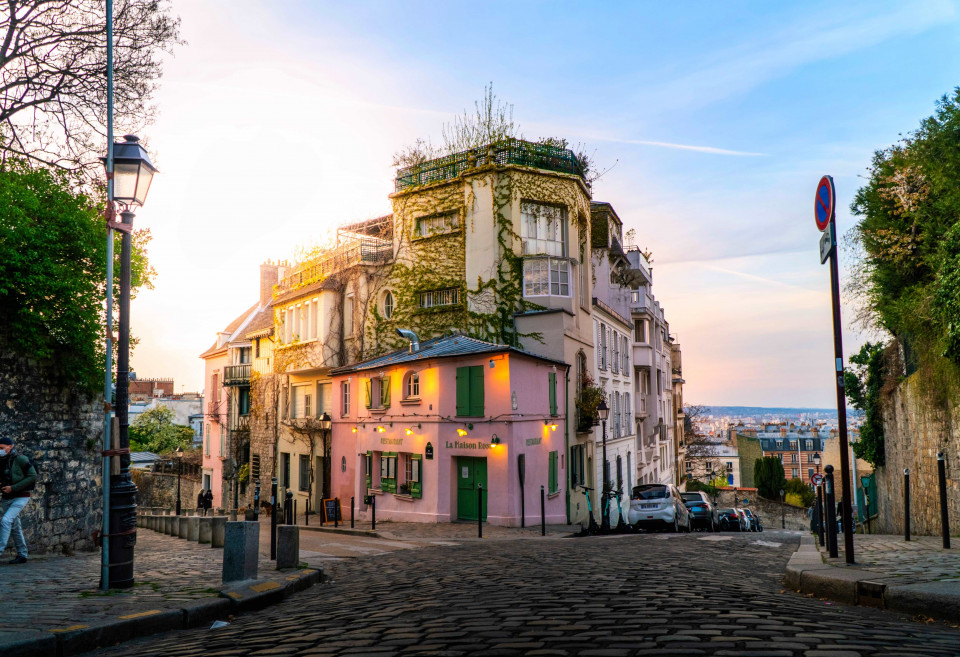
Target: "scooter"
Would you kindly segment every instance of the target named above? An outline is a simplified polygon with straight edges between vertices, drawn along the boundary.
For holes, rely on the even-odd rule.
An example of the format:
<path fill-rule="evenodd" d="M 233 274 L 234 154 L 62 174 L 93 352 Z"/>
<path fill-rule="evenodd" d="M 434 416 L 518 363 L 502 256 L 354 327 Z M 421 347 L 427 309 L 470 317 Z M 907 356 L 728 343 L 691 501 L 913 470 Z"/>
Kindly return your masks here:
<path fill-rule="evenodd" d="M 588 509 L 588 517 L 589 515 L 588 527 L 577 534 L 578 536 L 597 535 L 600 533 L 600 528 L 595 519 L 594 516 L 590 499 L 590 492 L 594 489 L 584 486 L 579 487 L 585 492 Z"/>

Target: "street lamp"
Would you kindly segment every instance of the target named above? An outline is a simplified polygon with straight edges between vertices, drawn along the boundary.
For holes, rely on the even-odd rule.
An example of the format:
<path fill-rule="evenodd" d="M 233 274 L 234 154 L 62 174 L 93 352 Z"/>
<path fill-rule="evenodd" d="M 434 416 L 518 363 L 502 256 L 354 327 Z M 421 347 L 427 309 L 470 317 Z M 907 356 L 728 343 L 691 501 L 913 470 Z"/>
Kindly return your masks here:
<path fill-rule="evenodd" d="M 598 417 L 601 421 L 602 425 L 602 458 L 603 494 L 601 500 L 601 511 L 603 515 L 601 522 L 601 531 L 607 531 L 610 529 L 609 517 L 604 504 L 609 487 L 608 476 L 608 468 L 606 446 L 606 422 L 609 415 L 609 409 L 605 400 L 601 400 L 597 408 Z"/>
<path fill-rule="evenodd" d="M 115 412 L 118 424 L 118 447 L 110 456 L 120 456 L 120 474 L 110 478 L 109 490 L 108 531 L 104 532 L 108 539 L 107 578 L 111 588 L 131 588 L 134 583 L 133 567 L 136 538 L 136 489 L 129 472 L 130 460 L 128 422 L 129 390 L 129 349 L 132 230 L 134 217 L 133 209 L 144 204 L 153 176 L 157 171 L 136 136 L 127 135 L 122 142 L 112 143 L 112 162 L 107 158 L 101 158 L 108 168 L 108 183 L 112 182 L 112 193 L 108 198 L 108 227 L 122 232 L 119 310 L 119 334 L 117 364 Z M 120 222 L 114 221 L 114 203 L 121 205 Z M 106 282 L 112 290 L 113 279 Z"/>
<path fill-rule="evenodd" d="M 779 493 L 781 498 L 781 521 L 782 529 L 785 529 L 785 510 L 784 503 L 785 493 L 784 489 L 780 489 Z"/>
<path fill-rule="evenodd" d="M 182 464 L 182 460 L 184 452 L 181 446 L 178 446 L 174 453 L 176 459 L 178 464 L 177 495 L 176 504 L 176 514 L 178 517 L 181 513 L 181 484 Z"/>
<path fill-rule="evenodd" d="M 816 472 L 819 473 L 819 467 L 821 462 L 821 458 L 819 453 L 817 451 L 813 456 L 813 461 L 816 467 Z"/>
<path fill-rule="evenodd" d="M 328 413 L 324 411 L 319 420 L 323 445 L 323 462 L 324 466 L 323 479 L 323 493 L 322 498 L 328 498 L 330 479 L 332 475 L 332 462 L 328 440 L 331 434 L 332 420 Z"/>
<path fill-rule="evenodd" d="M 821 483 L 816 484 L 817 500 L 817 519 L 816 519 L 818 538 L 820 545 L 824 546 L 824 527 L 825 523 L 824 516 L 823 488 Z M 821 457 L 818 451 L 813 456 L 813 460 L 816 467 L 816 471 L 818 475 L 821 462 Z"/>

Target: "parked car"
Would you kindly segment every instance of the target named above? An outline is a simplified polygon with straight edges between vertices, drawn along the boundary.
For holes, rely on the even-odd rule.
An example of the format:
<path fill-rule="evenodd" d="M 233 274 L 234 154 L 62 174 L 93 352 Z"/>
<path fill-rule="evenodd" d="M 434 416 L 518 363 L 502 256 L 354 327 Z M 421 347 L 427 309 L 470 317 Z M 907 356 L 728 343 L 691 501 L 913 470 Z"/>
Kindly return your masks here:
<path fill-rule="evenodd" d="M 760 518 L 749 509 L 743 509 L 744 512 L 749 520 L 750 531 L 761 532 L 762 530 L 762 526 L 760 522 Z"/>
<path fill-rule="evenodd" d="M 677 488 L 671 484 L 643 484 L 633 488 L 631 496 L 629 515 L 630 524 L 634 527 L 668 529 L 674 532 L 684 531 L 691 532 L 691 517 Z"/>
<path fill-rule="evenodd" d="M 741 508 L 737 508 L 738 515 L 740 516 L 743 528 L 742 531 L 752 531 L 752 524 L 750 519 L 745 509 Z"/>
<path fill-rule="evenodd" d="M 716 531 L 717 525 L 717 515 L 716 510 L 712 503 L 708 500 L 706 493 L 699 491 L 681 492 L 682 498 L 689 511 L 693 528 L 703 528 L 709 531 Z"/>
<path fill-rule="evenodd" d="M 718 510 L 718 526 L 721 531 L 745 531 L 743 519 L 735 508 L 722 508 Z"/>

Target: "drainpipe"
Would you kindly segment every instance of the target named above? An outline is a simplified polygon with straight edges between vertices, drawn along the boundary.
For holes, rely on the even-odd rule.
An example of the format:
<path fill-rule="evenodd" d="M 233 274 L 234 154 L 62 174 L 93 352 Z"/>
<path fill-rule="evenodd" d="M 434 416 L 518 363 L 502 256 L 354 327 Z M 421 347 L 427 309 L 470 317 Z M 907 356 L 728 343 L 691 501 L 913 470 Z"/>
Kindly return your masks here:
<path fill-rule="evenodd" d="M 565 423 L 564 440 L 565 454 L 564 461 L 566 464 L 566 481 L 565 492 L 566 520 L 568 525 L 571 525 L 570 505 L 571 501 L 570 494 L 570 478 L 569 474 L 571 470 L 570 463 L 565 460 L 569 453 L 569 429 L 571 425 L 569 418 L 570 366 L 566 365 L 565 411 Z"/>

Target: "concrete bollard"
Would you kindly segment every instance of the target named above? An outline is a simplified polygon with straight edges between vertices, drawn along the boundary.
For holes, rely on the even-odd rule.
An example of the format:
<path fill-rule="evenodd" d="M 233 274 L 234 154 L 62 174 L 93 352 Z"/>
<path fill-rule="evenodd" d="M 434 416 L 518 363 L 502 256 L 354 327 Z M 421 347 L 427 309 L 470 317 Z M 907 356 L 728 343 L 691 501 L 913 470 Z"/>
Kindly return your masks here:
<path fill-rule="evenodd" d="M 237 511 L 236 509 L 232 509 L 229 513 L 229 518 L 231 522 L 237 521 Z"/>
<path fill-rule="evenodd" d="M 170 534 L 172 530 L 173 517 L 165 514 L 162 518 L 163 522 L 163 526 L 162 533 L 166 535 Z"/>
<path fill-rule="evenodd" d="M 299 527 L 295 525 L 282 525 L 277 527 L 277 542 L 276 565 L 276 569 L 291 568 L 296 568 L 299 564 Z"/>
<path fill-rule="evenodd" d="M 171 525 L 170 536 L 175 537 L 179 537 L 180 525 L 180 521 L 182 517 L 175 515 L 171 517 Z"/>
<path fill-rule="evenodd" d="M 241 521 L 225 523 L 225 538 L 222 573 L 222 579 L 223 583 L 257 579 L 259 556 L 259 523 Z"/>
<path fill-rule="evenodd" d="M 151 515 L 145 516 L 145 525 L 147 529 L 153 530 L 155 525 L 155 516 Z"/>
<path fill-rule="evenodd" d="M 224 547 L 225 543 L 225 529 L 227 521 L 227 518 L 222 516 L 218 516 L 213 518 L 212 517 L 211 546 L 215 548 L 220 547 Z"/>
<path fill-rule="evenodd" d="M 199 522 L 200 518 L 195 516 L 190 516 L 186 519 L 187 533 L 186 540 L 193 542 L 198 542 L 199 538 Z"/>
<path fill-rule="evenodd" d="M 201 517 L 197 519 L 198 521 L 198 543 L 203 544 L 210 544 L 212 540 L 212 526 L 213 518 L 209 517 Z"/>
<path fill-rule="evenodd" d="M 188 539 L 188 526 L 189 516 L 184 515 L 180 516 L 178 537 L 182 539 Z"/>
<path fill-rule="evenodd" d="M 155 514 L 151 516 L 151 523 L 150 528 L 154 531 L 159 532 L 161 528 L 162 516 Z"/>

